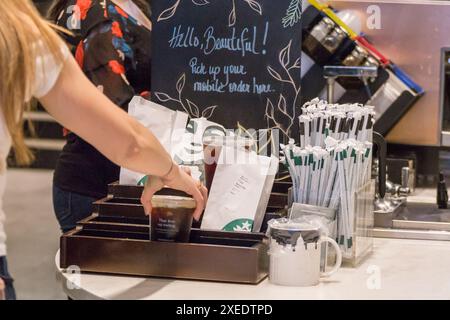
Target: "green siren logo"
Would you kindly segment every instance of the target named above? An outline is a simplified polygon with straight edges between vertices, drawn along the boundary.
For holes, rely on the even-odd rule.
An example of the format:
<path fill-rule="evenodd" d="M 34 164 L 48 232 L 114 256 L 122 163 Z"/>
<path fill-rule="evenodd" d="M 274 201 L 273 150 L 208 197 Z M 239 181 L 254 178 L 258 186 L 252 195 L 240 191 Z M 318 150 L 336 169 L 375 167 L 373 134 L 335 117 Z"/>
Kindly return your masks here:
<path fill-rule="evenodd" d="M 223 231 L 228 231 L 247 232 L 251 232 L 252 230 L 253 225 L 254 221 L 250 219 L 237 219 L 227 224 L 223 229 Z"/>

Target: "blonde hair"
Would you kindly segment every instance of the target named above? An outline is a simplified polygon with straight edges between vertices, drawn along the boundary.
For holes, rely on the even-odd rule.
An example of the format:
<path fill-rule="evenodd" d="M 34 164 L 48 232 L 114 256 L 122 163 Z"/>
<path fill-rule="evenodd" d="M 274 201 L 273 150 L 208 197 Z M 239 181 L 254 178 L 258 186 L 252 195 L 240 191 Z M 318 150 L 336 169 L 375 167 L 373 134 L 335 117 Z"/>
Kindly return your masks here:
<path fill-rule="evenodd" d="M 30 0 L 10 0 L 1 2 L 0 19 L 0 108 L 3 113 L 7 128 L 12 140 L 16 160 L 19 165 L 29 165 L 33 159 L 33 155 L 25 143 L 23 129 L 23 117 L 24 111 L 30 110 L 30 93 L 35 82 L 36 74 L 36 59 L 39 53 L 37 43 L 41 43 L 48 48 L 50 53 L 54 55 L 56 62 L 62 62 L 61 46 L 62 42 L 49 23 L 42 18 Z"/>

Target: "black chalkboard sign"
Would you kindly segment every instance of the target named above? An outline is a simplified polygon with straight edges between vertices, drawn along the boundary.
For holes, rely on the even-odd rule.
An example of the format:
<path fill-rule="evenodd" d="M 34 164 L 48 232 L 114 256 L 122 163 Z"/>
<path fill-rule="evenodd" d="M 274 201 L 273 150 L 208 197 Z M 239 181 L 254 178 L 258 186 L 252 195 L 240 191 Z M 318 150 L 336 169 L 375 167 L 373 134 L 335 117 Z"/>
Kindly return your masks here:
<path fill-rule="evenodd" d="M 204 117 L 221 124 L 230 129 L 236 128 L 239 121 L 245 128 L 261 129 L 270 128 L 279 125 L 287 132 L 296 125 L 299 111 L 300 95 L 301 37 L 301 0 L 152 0 L 153 23 L 152 100 L 170 108 L 188 112 L 191 117 Z"/>

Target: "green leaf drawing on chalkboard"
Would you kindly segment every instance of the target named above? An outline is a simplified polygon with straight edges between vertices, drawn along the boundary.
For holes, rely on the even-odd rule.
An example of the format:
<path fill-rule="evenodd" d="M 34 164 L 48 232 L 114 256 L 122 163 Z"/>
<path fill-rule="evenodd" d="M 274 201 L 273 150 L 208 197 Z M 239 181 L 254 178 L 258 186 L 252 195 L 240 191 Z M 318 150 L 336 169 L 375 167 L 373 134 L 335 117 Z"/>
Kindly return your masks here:
<path fill-rule="evenodd" d="M 278 128 L 284 134 L 288 136 L 290 134 L 284 130 L 284 126 L 279 122 L 277 120 L 275 114 L 275 108 L 271 100 L 267 99 L 265 114 L 265 117 L 267 121 L 267 128 L 269 129 Z M 273 122 L 273 126 L 272 127 L 271 122 Z"/>
<path fill-rule="evenodd" d="M 175 99 L 172 98 L 168 95 L 164 93 L 160 92 L 156 92 L 154 93 L 156 97 L 157 97 L 159 101 L 163 102 L 167 102 Z"/>
<path fill-rule="evenodd" d="M 286 16 L 282 19 L 283 28 L 292 27 L 300 21 L 302 12 L 302 4 L 301 0 L 291 0 L 291 2 L 286 12 Z"/>
<path fill-rule="evenodd" d="M 196 5 L 201 6 L 209 4 L 210 2 L 206 0 L 192 0 L 192 2 Z"/>
<path fill-rule="evenodd" d="M 290 61 L 290 52 L 292 41 L 292 39 L 287 46 L 281 50 L 280 54 L 279 55 L 279 60 L 283 67 L 287 67 L 289 65 Z"/>
<path fill-rule="evenodd" d="M 231 27 L 235 26 L 237 19 L 237 17 L 236 0 L 231 0 L 232 4 L 232 6 L 228 19 L 228 26 Z M 254 0 L 243 0 L 244 2 L 248 4 L 251 9 L 261 15 L 263 14 L 262 6 L 260 5 L 258 1 Z"/>
<path fill-rule="evenodd" d="M 278 108 L 280 111 L 281 112 L 285 114 L 289 117 L 289 115 L 287 109 L 287 105 L 286 100 L 284 96 L 280 94 L 280 95 L 278 103 Z"/>
<path fill-rule="evenodd" d="M 174 4 L 161 12 L 157 20 L 158 22 L 172 18 L 175 14 L 180 4 L 181 0 L 177 0 Z M 231 27 L 235 26 L 237 18 L 236 2 L 237 0 L 232 0 L 232 8 L 229 15 L 228 20 L 228 26 Z M 261 5 L 258 1 L 254 0 L 241 0 L 248 4 L 251 9 L 260 15 L 264 13 Z M 192 3 L 197 6 L 205 6 L 211 4 L 210 0 L 191 0 Z"/>
<path fill-rule="evenodd" d="M 289 70 L 294 69 L 300 69 L 301 67 L 301 58 L 299 57 L 294 63 L 293 65 L 289 67 Z"/>
<path fill-rule="evenodd" d="M 229 27 L 231 27 L 235 25 L 236 21 L 236 7 L 235 0 L 232 0 L 232 9 L 229 15 Z"/>
<path fill-rule="evenodd" d="M 274 111 L 275 113 L 275 109 L 273 104 L 271 100 L 269 99 L 267 99 L 265 114 L 265 117 L 268 121 L 268 128 L 270 128 L 270 121 L 268 120 L 272 120 L 274 122 L 275 126 L 278 126 L 278 124 L 276 121 Z"/>
<path fill-rule="evenodd" d="M 182 90 L 183 91 L 185 84 L 186 79 L 186 75 L 184 74 L 183 73 L 177 82 L 176 86 L 177 92 L 181 94 Z"/>
<path fill-rule="evenodd" d="M 177 0 L 174 4 L 174 5 L 162 11 L 157 20 L 158 22 L 160 21 L 167 20 L 173 17 L 175 14 L 180 4 L 181 0 Z M 207 0 L 191 0 L 192 3 L 197 6 L 202 6 L 209 5 L 211 1 Z"/>
<path fill-rule="evenodd" d="M 181 1 L 182 0 L 177 0 L 174 5 L 162 11 L 157 20 L 158 22 L 164 20 L 171 19 L 169 18 L 173 17 L 176 12 Z"/>
<path fill-rule="evenodd" d="M 215 110 L 218 106 L 216 104 L 215 106 L 211 106 L 203 110 L 202 115 L 202 117 L 207 119 L 211 117 L 213 114 Z"/>
<path fill-rule="evenodd" d="M 175 98 L 166 93 L 160 92 L 155 92 L 154 94 L 160 102 L 167 102 L 172 101 L 177 103 L 186 113 L 191 118 L 198 118 L 202 117 L 207 119 L 211 117 L 218 106 L 211 106 L 204 109 L 202 113 L 200 113 L 200 108 L 195 103 L 190 100 L 183 97 L 183 91 L 185 87 L 186 81 L 186 74 L 183 73 L 177 81 L 176 86 L 176 90 L 178 94 L 178 98 Z"/>
<path fill-rule="evenodd" d="M 262 15 L 262 8 L 261 6 L 257 1 L 253 0 L 243 0 L 249 4 L 250 8 L 258 13 L 260 14 L 258 15 Z"/>
<path fill-rule="evenodd" d="M 270 99 L 267 99 L 265 117 L 267 121 L 268 129 L 278 128 L 287 138 L 290 138 L 290 131 L 294 123 L 297 105 L 301 87 L 299 83 L 296 82 L 295 78 L 291 72 L 296 69 L 299 69 L 301 65 L 301 57 L 298 57 L 291 65 L 291 55 L 292 39 L 286 46 L 280 50 L 279 59 L 280 68 L 276 69 L 269 65 L 267 70 L 271 77 L 280 82 L 289 84 L 289 85 L 294 91 L 294 98 L 292 102 L 292 107 L 288 109 L 288 103 L 286 98 L 282 93 L 280 96 L 276 107 Z M 277 70 L 283 70 L 281 72 Z"/>
<path fill-rule="evenodd" d="M 274 78 L 279 81 L 283 81 L 283 80 L 280 74 L 270 66 L 268 66 L 267 69 L 270 75 Z"/>
<path fill-rule="evenodd" d="M 200 113 L 199 109 L 197 105 L 191 101 L 187 99 L 187 101 L 186 99 L 190 112 L 188 113 L 194 116 L 194 117 L 198 118 L 200 117 Z"/>

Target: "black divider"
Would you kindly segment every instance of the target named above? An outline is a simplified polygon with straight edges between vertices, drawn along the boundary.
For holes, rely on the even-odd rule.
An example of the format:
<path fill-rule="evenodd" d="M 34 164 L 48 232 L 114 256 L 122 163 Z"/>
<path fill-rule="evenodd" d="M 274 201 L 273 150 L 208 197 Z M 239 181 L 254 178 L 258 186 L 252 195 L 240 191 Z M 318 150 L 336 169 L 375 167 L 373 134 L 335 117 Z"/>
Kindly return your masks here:
<path fill-rule="evenodd" d="M 98 201 L 94 203 L 94 212 L 101 216 L 118 217 L 128 216 L 126 217 L 142 219 L 146 217 L 143 206 L 140 203 L 138 199 L 131 198 L 127 199 L 122 198 L 118 199 L 109 197 Z"/>
<path fill-rule="evenodd" d="M 313 6 L 309 6 L 302 14 L 302 29 L 303 33 L 310 31 L 320 20 L 324 17 L 322 13 Z"/>
<path fill-rule="evenodd" d="M 81 236 L 86 237 L 103 238 L 116 239 L 139 240 L 149 241 L 149 233 L 142 233 L 121 231 L 108 230 L 88 229 L 82 229 L 70 237 L 74 237 Z"/>
<path fill-rule="evenodd" d="M 212 232 L 196 230 L 192 230 L 191 236 L 189 244 L 197 244 L 229 246 L 247 247 L 251 247 L 261 242 L 264 238 L 264 236 L 260 234 L 253 237 L 247 237 L 242 234 L 230 235 L 230 232 Z M 83 237 L 102 238 L 114 240 L 123 239 L 127 240 L 150 241 L 149 233 L 133 232 L 109 230 L 91 229 L 83 229 L 70 236 L 73 237 Z M 173 245 L 180 245 L 177 243 L 173 243 Z"/>
<path fill-rule="evenodd" d="M 350 38 L 346 38 L 343 42 L 339 47 L 331 59 L 330 62 L 331 65 L 342 65 L 342 63 L 347 56 L 353 51 L 356 46 L 356 45 L 355 41 L 351 40 Z"/>
<path fill-rule="evenodd" d="M 292 182 L 288 181 L 282 182 L 275 182 L 273 187 L 272 192 L 279 193 L 283 193 L 287 194 L 290 187 L 292 187 Z"/>
<path fill-rule="evenodd" d="M 131 198 L 118 198 L 114 197 L 104 201 L 105 204 L 117 204 L 136 205 L 141 205 L 141 203 L 139 199 Z"/>
<path fill-rule="evenodd" d="M 149 234 L 149 222 L 147 225 L 135 224 L 129 224 L 107 223 L 89 222 L 87 223 L 80 223 L 84 231 L 85 230 L 98 230 L 114 232 L 142 233 Z"/>
<path fill-rule="evenodd" d="M 418 95 L 414 95 L 408 91 L 404 91 L 395 101 L 381 116 L 376 122 L 374 126 L 374 130 L 384 136 L 386 136 L 389 132 L 398 122 L 402 117 L 410 108 L 416 101 L 419 97 Z"/>
<path fill-rule="evenodd" d="M 129 224 L 140 225 L 144 225 L 148 226 L 149 224 L 149 218 L 147 217 L 139 218 L 123 216 L 112 217 L 110 216 L 97 216 L 97 217 L 91 220 L 90 222 L 111 223 Z"/>

